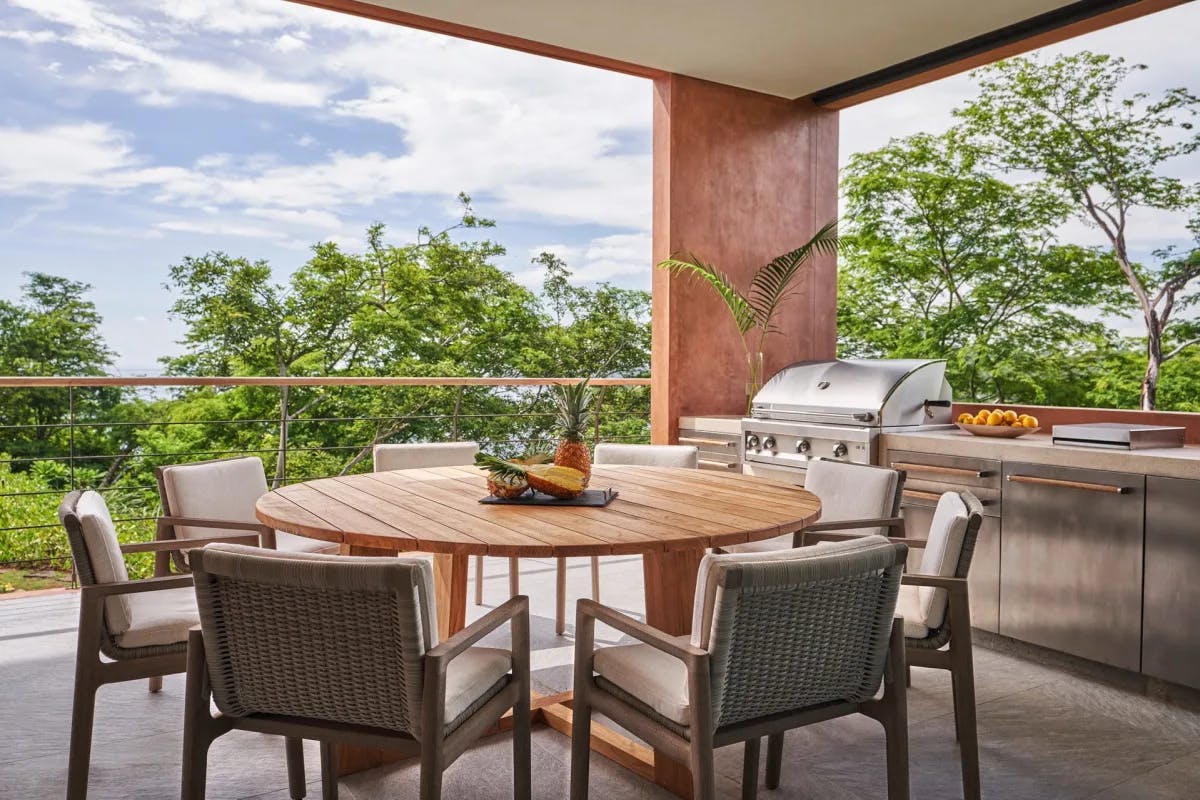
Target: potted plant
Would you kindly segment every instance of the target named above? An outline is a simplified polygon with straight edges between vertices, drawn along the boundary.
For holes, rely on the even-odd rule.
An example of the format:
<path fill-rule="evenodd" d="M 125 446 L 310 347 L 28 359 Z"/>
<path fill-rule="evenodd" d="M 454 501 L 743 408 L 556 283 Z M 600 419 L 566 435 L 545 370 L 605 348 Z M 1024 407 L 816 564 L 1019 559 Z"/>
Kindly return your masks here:
<path fill-rule="evenodd" d="M 789 296 L 795 293 L 797 279 L 813 254 L 835 254 L 838 247 L 836 220 L 826 224 L 806 243 L 760 267 L 753 276 L 748 291 L 744 292 L 736 287 L 725 272 L 690 255 L 686 258 L 671 257 L 656 266 L 678 273 L 689 274 L 710 285 L 726 305 L 738 330 L 748 369 L 747 394 L 747 415 L 753 398 L 763 384 L 763 350 L 768 335 L 780 332 L 774 323 L 774 316 Z"/>

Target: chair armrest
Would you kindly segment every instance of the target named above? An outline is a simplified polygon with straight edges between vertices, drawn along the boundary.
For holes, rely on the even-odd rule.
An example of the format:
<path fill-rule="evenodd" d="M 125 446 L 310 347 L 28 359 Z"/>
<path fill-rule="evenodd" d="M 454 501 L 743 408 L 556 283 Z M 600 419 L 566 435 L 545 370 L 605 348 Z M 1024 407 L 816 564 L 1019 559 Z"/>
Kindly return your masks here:
<path fill-rule="evenodd" d="M 797 533 L 803 536 L 805 540 L 822 541 L 849 541 L 861 538 L 867 534 L 855 534 L 828 532 L 816 532 L 809 534 L 807 528 Z M 922 540 L 917 540 L 898 537 L 886 537 L 888 541 L 894 544 L 904 544 L 913 549 L 924 548 L 927 543 Z"/>
<path fill-rule="evenodd" d="M 81 598 L 97 598 L 125 594 L 132 594 L 171 589 L 189 587 L 194 584 L 191 575 L 173 575 L 146 579 L 98 584 L 81 587 Z"/>
<path fill-rule="evenodd" d="M 236 543 L 256 545 L 261 541 L 258 534 L 248 533 L 221 537 L 212 537 L 176 540 L 170 539 L 147 542 L 132 543 L 120 545 L 120 552 L 125 553 L 152 552 L 182 551 L 202 547 L 211 543 Z"/>
<path fill-rule="evenodd" d="M 228 520 L 172 516 L 159 516 L 157 520 L 157 526 L 164 527 L 182 525 L 191 527 L 254 531 L 259 532 L 268 532 L 272 530 L 269 526 L 255 522 L 244 522 Z"/>
<path fill-rule="evenodd" d="M 450 661 L 467 650 L 485 636 L 520 615 L 528 616 L 528 597 L 524 595 L 513 597 L 478 620 L 429 650 L 425 655 L 426 659 L 432 660 L 439 663 L 441 670 Z"/>
<path fill-rule="evenodd" d="M 707 651 L 688 644 L 681 644 L 672 637 L 644 623 L 589 599 L 579 599 L 576 612 L 582 617 L 588 617 L 604 623 L 622 632 L 647 645 L 687 663 L 709 655 Z"/>
<path fill-rule="evenodd" d="M 954 594 L 967 592 L 968 580 L 962 578 L 937 576 L 914 573 L 905 573 L 902 577 L 902 585 L 920 586 L 945 589 Z"/>
<path fill-rule="evenodd" d="M 832 531 L 879 527 L 896 528 L 903 530 L 905 522 L 903 517 L 889 517 L 885 518 L 872 518 L 848 520 L 840 520 L 814 523 L 804 528 L 800 531 L 805 534 Z"/>

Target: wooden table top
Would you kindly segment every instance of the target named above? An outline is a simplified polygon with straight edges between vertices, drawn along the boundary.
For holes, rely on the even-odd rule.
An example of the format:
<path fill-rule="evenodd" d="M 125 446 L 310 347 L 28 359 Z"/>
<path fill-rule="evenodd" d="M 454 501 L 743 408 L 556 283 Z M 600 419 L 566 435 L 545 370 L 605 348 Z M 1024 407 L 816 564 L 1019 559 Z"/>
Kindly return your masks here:
<path fill-rule="evenodd" d="M 618 555 L 721 546 L 770 538 L 796 531 L 818 519 L 821 505 L 815 495 L 803 489 L 750 476 L 689 469 L 624 466 L 593 466 L 591 488 L 615 488 L 620 494 L 607 508 L 488 505 L 477 502 L 487 494 L 484 471 L 471 466 L 372 473 L 324 479 L 286 486 L 264 495 L 257 503 L 257 518 L 278 530 L 348 545 L 391 550 L 510 557 Z"/>

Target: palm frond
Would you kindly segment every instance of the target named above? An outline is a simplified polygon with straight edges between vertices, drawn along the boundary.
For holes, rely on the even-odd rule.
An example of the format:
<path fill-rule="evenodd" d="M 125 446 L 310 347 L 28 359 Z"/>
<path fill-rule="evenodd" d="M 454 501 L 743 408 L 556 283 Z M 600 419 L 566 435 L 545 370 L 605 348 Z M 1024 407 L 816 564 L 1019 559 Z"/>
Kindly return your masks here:
<path fill-rule="evenodd" d="M 754 322 L 765 331 L 775 330 L 772 320 L 775 313 L 784 300 L 795 290 L 795 280 L 813 254 L 836 254 L 839 244 L 836 219 L 826 224 L 807 242 L 794 250 L 779 256 L 758 270 L 752 281 L 748 301 L 754 315 Z"/>
<path fill-rule="evenodd" d="M 732 283 L 727 274 L 693 257 L 689 259 L 668 258 L 657 265 L 672 272 L 688 274 L 711 285 L 728 307 L 741 334 L 745 334 L 755 323 L 755 312 L 750 302 Z"/>

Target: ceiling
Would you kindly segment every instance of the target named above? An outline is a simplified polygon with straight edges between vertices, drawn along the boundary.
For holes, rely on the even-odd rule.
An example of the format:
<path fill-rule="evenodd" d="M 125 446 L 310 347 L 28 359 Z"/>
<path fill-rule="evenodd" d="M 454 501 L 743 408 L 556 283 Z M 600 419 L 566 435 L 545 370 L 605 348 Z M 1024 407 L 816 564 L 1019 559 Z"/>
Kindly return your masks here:
<path fill-rule="evenodd" d="M 742 0 L 733 3 L 714 0 L 412 0 L 368 0 L 373 5 L 629 63 L 789 98 L 801 97 L 1076 3 L 1069 0 Z"/>

